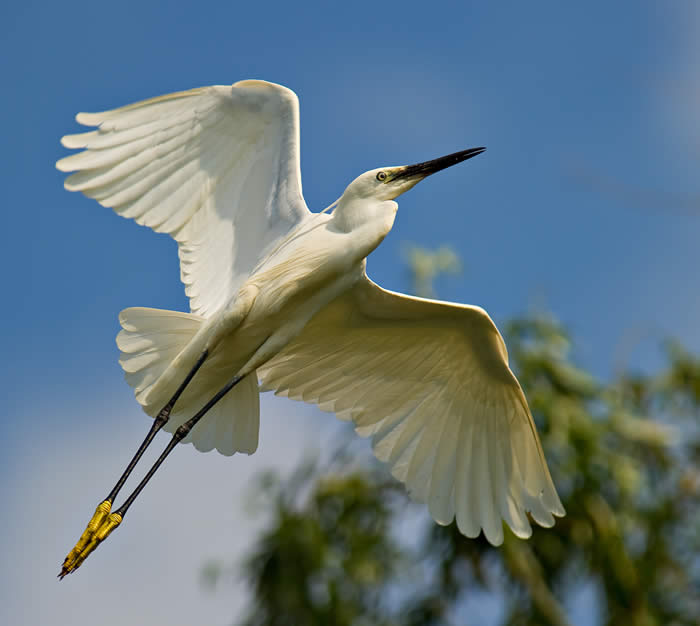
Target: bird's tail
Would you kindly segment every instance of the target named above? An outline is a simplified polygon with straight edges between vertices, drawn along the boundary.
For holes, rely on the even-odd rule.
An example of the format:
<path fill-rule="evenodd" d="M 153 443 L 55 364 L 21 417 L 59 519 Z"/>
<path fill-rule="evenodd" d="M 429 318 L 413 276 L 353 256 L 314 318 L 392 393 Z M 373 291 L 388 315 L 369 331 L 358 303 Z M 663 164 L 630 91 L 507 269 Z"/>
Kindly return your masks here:
<path fill-rule="evenodd" d="M 121 352 L 120 361 L 127 381 L 145 412 L 154 417 L 170 397 L 154 400 L 152 391 L 157 391 L 159 379 L 173 377 L 173 367 L 183 371 L 175 372 L 177 384 L 182 383 L 190 368 L 177 358 L 192 340 L 204 321 L 200 316 L 168 310 L 135 307 L 123 310 L 118 317 L 123 330 L 117 336 L 117 344 Z M 259 392 L 256 372 L 248 375 L 215 405 L 182 442 L 192 442 L 200 452 L 216 449 L 223 454 L 230 455 L 238 451 L 251 454 L 257 449 L 259 422 Z M 176 404 L 164 429 L 171 433 L 193 415 L 219 390 L 216 384 L 212 386 L 207 366 L 206 360 Z"/>

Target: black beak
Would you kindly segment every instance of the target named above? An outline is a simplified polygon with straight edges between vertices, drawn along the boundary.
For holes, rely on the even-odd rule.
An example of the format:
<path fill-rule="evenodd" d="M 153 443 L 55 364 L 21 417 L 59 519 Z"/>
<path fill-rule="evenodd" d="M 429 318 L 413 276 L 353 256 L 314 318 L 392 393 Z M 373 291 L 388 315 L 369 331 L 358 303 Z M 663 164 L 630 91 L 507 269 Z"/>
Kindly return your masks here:
<path fill-rule="evenodd" d="M 391 178 L 392 181 L 404 178 L 410 178 L 417 177 L 424 178 L 434 173 L 454 165 L 478 155 L 485 151 L 486 147 L 477 147 L 457 152 L 425 162 L 407 166 L 403 168 Z"/>

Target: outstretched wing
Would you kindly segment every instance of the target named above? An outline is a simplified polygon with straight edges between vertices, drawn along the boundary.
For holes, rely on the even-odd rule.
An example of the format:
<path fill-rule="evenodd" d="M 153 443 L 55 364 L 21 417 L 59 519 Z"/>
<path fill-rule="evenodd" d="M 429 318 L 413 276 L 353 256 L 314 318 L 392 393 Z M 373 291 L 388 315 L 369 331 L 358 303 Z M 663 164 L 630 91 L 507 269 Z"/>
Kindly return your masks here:
<path fill-rule="evenodd" d="M 264 387 L 280 395 L 317 404 L 324 410 L 336 412 L 340 419 L 352 419 L 360 436 L 371 436 L 375 456 L 390 465 L 393 476 L 405 483 L 412 498 L 427 503 L 431 514 L 439 524 L 448 524 L 456 517 L 460 532 L 473 538 L 482 530 L 491 543 L 498 546 L 503 540 L 501 517 L 520 538 L 532 534 L 526 511 L 542 526 L 552 526 L 553 516 L 565 514 L 551 479 L 530 411 L 519 383 L 509 368 L 505 344 L 489 316 L 480 308 L 411 297 L 384 290 L 367 277 L 316 315 L 296 340 L 258 371 Z"/>
<path fill-rule="evenodd" d="M 62 137 L 63 146 L 84 149 L 57 162 L 60 171 L 77 171 L 65 180 L 66 190 L 80 191 L 121 215 L 160 232 L 169 233 L 178 243 L 182 277 L 193 313 L 208 317 L 222 306 L 273 244 L 309 215 L 302 195 L 299 162 L 299 126 L 298 99 L 290 89 L 266 82 L 247 80 L 228 86 L 212 86 L 166 95 L 102 113 L 78 113 L 76 120 L 82 124 L 99 127 L 94 131 Z"/>

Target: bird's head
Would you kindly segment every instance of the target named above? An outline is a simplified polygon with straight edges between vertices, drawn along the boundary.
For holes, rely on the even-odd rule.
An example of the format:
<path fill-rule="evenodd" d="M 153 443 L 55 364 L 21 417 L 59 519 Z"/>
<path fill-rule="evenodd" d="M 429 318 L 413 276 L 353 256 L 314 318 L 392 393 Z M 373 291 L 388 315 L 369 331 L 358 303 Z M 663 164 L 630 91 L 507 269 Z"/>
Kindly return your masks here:
<path fill-rule="evenodd" d="M 365 199 L 374 199 L 382 201 L 393 200 L 410 189 L 427 176 L 480 154 L 485 151 L 485 147 L 477 147 L 454 153 L 428 161 L 410 165 L 378 168 L 364 173 L 355 179 L 347 188 L 344 195 Z"/>
<path fill-rule="evenodd" d="M 478 147 L 454 153 L 432 160 L 411 165 L 378 168 L 364 173 L 350 183 L 341 197 L 333 214 L 334 221 L 339 230 L 350 231 L 367 223 L 376 222 L 377 230 L 383 238 L 391 229 L 398 206 L 394 199 L 410 189 L 431 174 L 461 162 L 482 153 L 486 148 Z"/>

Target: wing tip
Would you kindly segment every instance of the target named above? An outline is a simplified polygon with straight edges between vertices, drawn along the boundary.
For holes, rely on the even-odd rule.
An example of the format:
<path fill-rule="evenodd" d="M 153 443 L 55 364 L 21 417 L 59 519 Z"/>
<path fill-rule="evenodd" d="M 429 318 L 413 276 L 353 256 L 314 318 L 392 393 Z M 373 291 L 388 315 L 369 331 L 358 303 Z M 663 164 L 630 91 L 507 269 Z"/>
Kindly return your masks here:
<path fill-rule="evenodd" d="M 245 79 L 232 84 L 232 89 L 243 89 L 264 90 L 277 93 L 282 99 L 293 103 L 298 106 L 298 97 L 294 91 L 283 85 L 259 79 Z"/>
<path fill-rule="evenodd" d="M 550 511 L 554 517 L 562 518 L 566 516 L 566 511 L 565 509 L 561 503 L 559 503 L 559 506 L 555 508 L 550 508 Z"/>
<path fill-rule="evenodd" d="M 70 161 L 66 161 L 73 155 L 69 155 L 60 159 L 56 161 L 55 165 L 56 169 L 62 172 L 69 172 L 74 171 L 71 166 Z M 64 182 L 64 188 L 71 190 L 66 187 L 66 182 Z"/>
<path fill-rule="evenodd" d="M 483 525 L 482 530 L 483 534 L 487 541 L 493 546 L 497 547 L 501 546 L 504 540 L 503 524 L 500 518 L 499 518 L 496 524 L 490 525 Z"/>
<path fill-rule="evenodd" d="M 528 522 L 527 528 L 522 530 L 514 528 L 509 525 L 511 532 L 518 538 L 522 540 L 526 540 L 531 537 L 533 532 L 531 527 Z"/>
<path fill-rule="evenodd" d="M 98 126 L 107 117 L 107 112 L 92 113 L 86 112 L 78 112 L 75 117 L 76 122 L 82 125 L 89 126 Z"/>

